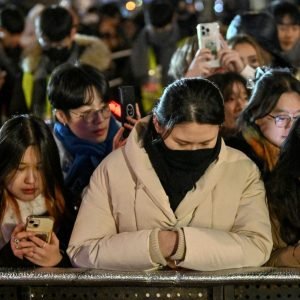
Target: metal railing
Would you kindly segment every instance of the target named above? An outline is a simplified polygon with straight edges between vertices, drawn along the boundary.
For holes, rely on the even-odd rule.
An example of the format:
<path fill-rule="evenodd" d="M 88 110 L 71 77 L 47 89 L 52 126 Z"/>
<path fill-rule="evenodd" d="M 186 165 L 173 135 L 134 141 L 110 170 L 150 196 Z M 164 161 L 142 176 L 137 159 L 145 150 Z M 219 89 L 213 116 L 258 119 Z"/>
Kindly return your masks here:
<path fill-rule="evenodd" d="M 22 269 L 0 269 L 0 299 L 10 300 L 45 299 L 57 300 L 64 299 L 88 300 L 95 299 L 199 299 L 219 300 L 248 299 L 300 299 L 300 269 L 294 268 L 274 268 L 262 267 L 260 268 L 247 268 L 226 270 L 211 272 L 199 272 L 184 270 L 177 271 L 165 270 L 142 272 L 121 272 L 79 268 L 70 269 L 52 268 Z"/>

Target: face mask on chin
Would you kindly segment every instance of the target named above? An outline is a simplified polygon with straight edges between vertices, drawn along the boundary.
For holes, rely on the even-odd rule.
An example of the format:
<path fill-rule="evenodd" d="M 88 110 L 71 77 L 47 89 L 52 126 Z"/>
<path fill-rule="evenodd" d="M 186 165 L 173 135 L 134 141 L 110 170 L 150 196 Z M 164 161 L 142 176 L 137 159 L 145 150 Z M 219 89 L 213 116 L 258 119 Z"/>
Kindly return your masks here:
<path fill-rule="evenodd" d="M 70 49 L 67 47 L 59 48 L 51 47 L 46 50 L 43 51 L 43 53 L 51 60 L 49 61 L 56 63 L 54 64 L 59 64 L 67 61 L 71 53 L 71 49 Z"/>
<path fill-rule="evenodd" d="M 168 40 L 169 40 L 171 34 L 173 29 L 172 26 L 168 27 L 163 29 L 157 30 L 152 27 L 149 28 L 149 32 L 151 39 L 152 40 L 157 43 L 163 43 Z"/>
<path fill-rule="evenodd" d="M 5 50 L 6 55 L 10 58 L 15 61 L 18 61 L 21 57 L 22 52 L 22 48 L 19 46 L 15 47 L 6 47 Z"/>

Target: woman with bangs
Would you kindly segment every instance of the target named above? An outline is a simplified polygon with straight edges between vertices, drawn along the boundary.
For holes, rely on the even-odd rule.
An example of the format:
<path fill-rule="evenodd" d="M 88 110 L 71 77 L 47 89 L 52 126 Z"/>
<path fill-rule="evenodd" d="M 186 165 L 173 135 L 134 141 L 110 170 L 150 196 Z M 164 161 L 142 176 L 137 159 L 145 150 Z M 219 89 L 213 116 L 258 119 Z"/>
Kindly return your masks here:
<path fill-rule="evenodd" d="M 64 252 L 67 245 L 72 223 L 68 219 L 66 211 L 64 186 L 58 151 L 52 132 L 42 120 L 36 117 L 27 115 L 20 115 L 8 120 L 2 127 L 0 131 L 0 154 L 2 159 L 0 163 L 0 262 L 0 267 L 26 267 L 34 265 L 46 267 L 61 266 L 68 266 L 69 262 Z M 54 228 L 49 243 L 31 231 L 26 231 L 25 224 L 28 216 L 51 216 L 54 220 Z"/>

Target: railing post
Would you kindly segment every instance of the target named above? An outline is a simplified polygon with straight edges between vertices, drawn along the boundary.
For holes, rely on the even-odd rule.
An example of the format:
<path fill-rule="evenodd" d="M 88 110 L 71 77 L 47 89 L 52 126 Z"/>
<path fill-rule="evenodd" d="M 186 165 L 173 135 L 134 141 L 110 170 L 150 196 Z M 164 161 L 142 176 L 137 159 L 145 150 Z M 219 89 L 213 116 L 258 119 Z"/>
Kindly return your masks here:
<path fill-rule="evenodd" d="M 217 287 L 213 287 L 213 300 L 224 300 L 223 293 L 224 295 L 224 287 L 222 286 L 215 286 Z"/>

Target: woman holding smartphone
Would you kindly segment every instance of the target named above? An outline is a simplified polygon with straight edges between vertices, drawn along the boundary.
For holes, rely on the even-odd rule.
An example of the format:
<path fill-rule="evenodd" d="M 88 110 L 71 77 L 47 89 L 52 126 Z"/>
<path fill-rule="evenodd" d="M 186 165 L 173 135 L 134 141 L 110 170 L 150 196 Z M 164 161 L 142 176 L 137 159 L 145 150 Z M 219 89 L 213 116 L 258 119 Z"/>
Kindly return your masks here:
<path fill-rule="evenodd" d="M 5 122 L 0 131 L 0 187 L 0 266 L 12 267 L 29 266 L 34 265 L 47 267 L 58 266 L 69 266 L 68 260 L 64 252 L 67 245 L 72 224 L 66 217 L 66 208 L 64 198 L 63 176 L 61 171 L 58 150 L 50 129 L 46 125 L 43 120 L 33 116 L 21 115 L 13 118 Z M 27 218 L 32 215 L 41 216 L 50 216 L 55 221 L 49 244 L 35 233 L 31 231 L 26 231 L 25 226 Z"/>

